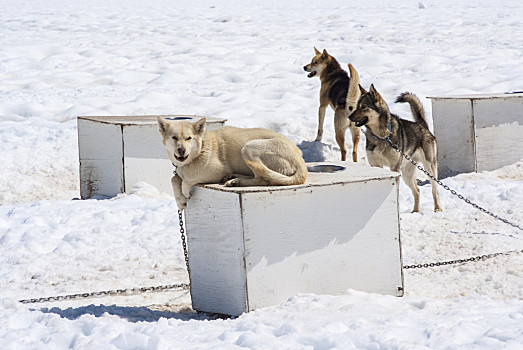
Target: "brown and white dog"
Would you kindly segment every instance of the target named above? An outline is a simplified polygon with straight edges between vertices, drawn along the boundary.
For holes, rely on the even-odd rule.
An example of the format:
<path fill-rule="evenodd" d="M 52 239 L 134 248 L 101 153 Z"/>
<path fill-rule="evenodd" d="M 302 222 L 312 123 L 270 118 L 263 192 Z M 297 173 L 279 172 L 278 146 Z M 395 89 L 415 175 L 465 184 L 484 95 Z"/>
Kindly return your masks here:
<path fill-rule="evenodd" d="M 315 141 L 321 141 L 323 134 L 323 127 L 327 105 L 334 109 L 334 124 L 336 141 L 341 151 L 341 160 L 346 161 L 347 149 L 345 145 L 345 134 L 347 127 L 351 130 L 353 148 L 352 153 L 352 160 L 357 163 L 357 149 L 360 138 L 360 128 L 356 127 L 354 123 L 350 121 L 348 117 L 350 113 L 346 108 L 346 104 L 349 82 L 349 77 L 346 71 L 342 69 L 340 65 L 334 57 L 328 54 L 325 49 L 321 52 L 314 48 L 315 54 L 310 63 L 303 67 L 306 72 L 309 72 L 308 77 L 311 78 L 316 76 L 320 78 L 321 85 L 320 90 L 320 104 L 318 112 L 318 129 Z"/>

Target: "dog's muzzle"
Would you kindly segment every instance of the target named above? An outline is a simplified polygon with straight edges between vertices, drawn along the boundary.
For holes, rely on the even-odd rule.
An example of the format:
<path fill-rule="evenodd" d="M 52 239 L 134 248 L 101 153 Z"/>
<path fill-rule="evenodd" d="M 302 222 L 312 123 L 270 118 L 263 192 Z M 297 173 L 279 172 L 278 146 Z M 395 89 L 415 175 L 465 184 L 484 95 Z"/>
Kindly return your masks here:
<path fill-rule="evenodd" d="M 189 155 L 187 154 L 185 154 L 185 149 L 180 149 L 179 148 L 178 153 L 182 155 L 176 155 L 178 154 L 174 153 L 174 156 L 177 161 L 182 163 L 183 162 L 187 159 Z"/>
<path fill-rule="evenodd" d="M 189 157 L 187 156 L 183 156 L 183 157 L 175 155 L 174 154 L 175 159 L 179 162 L 182 163 Z"/>
<path fill-rule="evenodd" d="M 348 118 L 353 122 L 354 122 L 357 127 L 360 127 L 365 125 L 368 121 L 369 120 L 368 117 L 363 117 L 363 118 L 359 120 L 355 120 L 354 116 L 352 115 Z"/>
<path fill-rule="evenodd" d="M 354 124 L 358 127 L 364 126 L 368 121 L 369 120 L 368 117 L 364 117 L 362 120 L 354 122 L 356 123 Z"/>
<path fill-rule="evenodd" d="M 317 72 L 315 71 L 311 71 L 309 67 L 307 65 L 302 68 L 307 72 L 311 72 L 306 76 L 310 78 L 311 78 L 315 76 Z"/>

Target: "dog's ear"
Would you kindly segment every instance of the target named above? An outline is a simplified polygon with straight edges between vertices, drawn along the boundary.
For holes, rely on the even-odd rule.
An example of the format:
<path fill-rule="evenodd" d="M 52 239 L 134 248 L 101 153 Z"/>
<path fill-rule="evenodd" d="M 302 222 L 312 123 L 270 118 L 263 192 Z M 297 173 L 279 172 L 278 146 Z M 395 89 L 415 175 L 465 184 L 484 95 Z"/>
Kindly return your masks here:
<path fill-rule="evenodd" d="M 314 49 L 316 55 L 320 54 L 322 53 L 318 50 L 317 49 L 315 46 Z"/>
<path fill-rule="evenodd" d="M 369 91 L 371 97 L 376 103 L 380 103 L 381 105 L 382 101 L 383 101 L 381 96 L 375 88 L 373 84 L 371 84 Z"/>
<path fill-rule="evenodd" d="M 326 50 L 327 49 L 324 49 L 322 55 L 322 59 L 326 60 L 329 56 L 329 55 Z"/>
<path fill-rule="evenodd" d="M 362 95 L 365 94 L 369 93 L 368 92 L 368 91 L 364 89 L 360 84 L 359 87 L 359 88 Z"/>
<path fill-rule="evenodd" d="M 201 135 L 204 133 L 206 125 L 206 118 L 201 118 L 201 119 L 194 123 L 193 125 L 193 129 L 196 135 Z"/>
<path fill-rule="evenodd" d="M 159 116 L 157 118 L 158 121 L 159 131 L 162 137 L 164 136 L 168 128 L 169 124 L 170 123 L 163 118 Z"/>

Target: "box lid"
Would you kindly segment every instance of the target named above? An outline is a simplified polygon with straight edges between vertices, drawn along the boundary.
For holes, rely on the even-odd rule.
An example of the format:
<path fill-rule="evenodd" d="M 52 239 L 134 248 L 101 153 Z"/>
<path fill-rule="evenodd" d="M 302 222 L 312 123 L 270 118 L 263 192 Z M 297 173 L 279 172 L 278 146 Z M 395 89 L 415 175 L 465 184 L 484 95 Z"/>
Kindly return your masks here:
<path fill-rule="evenodd" d="M 513 91 L 515 92 L 496 93 L 474 94 L 456 95 L 442 96 L 438 96 L 426 97 L 432 99 L 446 99 L 450 100 L 455 99 L 466 99 L 473 100 L 486 99 L 509 98 L 523 98 L 523 91 Z"/>
<path fill-rule="evenodd" d="M 144 125 L 157 124 L 157 117 L 160 116 L 167 119 L 178 120 L 183 120 L 191 122 L 195 122 L 204 117 L 205 116 L 189 115 L 145 115 L 141 116 L 79 116 L 78 119 L 88 120 L 102 123 L 120 125 Z M 227 120 L 222 118 L 209 117 L 205 117 L 207 124 L 219 123 L 223 123 Z"/>
<path fill-rule="evenodd" d="M 309 171 L 307 181 L 303 185 L 283 186 L 259 186 L 237 187 L 226 187 L 220 184 L 201 184 L 197 186 L 226 192 L 237 193 L 269 192 L 291 190 L 313 187 L 326 186 L 337 184 L 360 182 L 373 180 L 396 179 L 398 181 L 400 174 L 383 168 L 372 167 L 367 164 L 337 161 L 335 162 L 307 163 Z"/>

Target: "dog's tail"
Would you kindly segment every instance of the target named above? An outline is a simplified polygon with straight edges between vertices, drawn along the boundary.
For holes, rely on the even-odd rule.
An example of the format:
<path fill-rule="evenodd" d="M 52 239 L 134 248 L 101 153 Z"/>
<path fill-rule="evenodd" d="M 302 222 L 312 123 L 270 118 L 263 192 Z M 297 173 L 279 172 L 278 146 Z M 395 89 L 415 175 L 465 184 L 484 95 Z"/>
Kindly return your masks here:
<path fill-rule="evenodd" d="M 398 96 L 395 102 L 398 103 L 409 103 L 415 122 L 421 125 L 427 129 L 429 129 L 424 110 L 423 106 L 421 102 L 417 96 L 409 92 L 404 92 Z"/>
<path fill-rule="evenodd" d="M 349 63 L 348 66 L 350 74 L 350 78 L 347 96 L 346 99 L 346 108 L 348 115 L 352 114 L 356 109 L 358 101 L 361 95 L 361 88 L 359 84 L 360 82 L 359 75 L 357 71 L 353 66 L 353 65 Z"/>
<path fill-rule="evenodd" d="M 255 161 L 245 160 L 247 164 L 253 171 L 270 185 L 277 186 L 297 185 L 305 183 L 308 173 L 307 168 L 304 162 L 299 164 L 298 165 L 295 173 L 291 175 L 285 175 L 278 172 L 272 170 L 266 166 L 263 162 L 259 161 Z"/>

